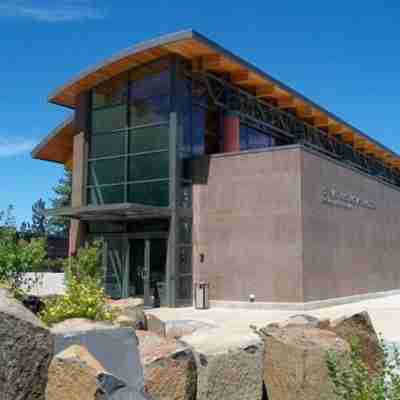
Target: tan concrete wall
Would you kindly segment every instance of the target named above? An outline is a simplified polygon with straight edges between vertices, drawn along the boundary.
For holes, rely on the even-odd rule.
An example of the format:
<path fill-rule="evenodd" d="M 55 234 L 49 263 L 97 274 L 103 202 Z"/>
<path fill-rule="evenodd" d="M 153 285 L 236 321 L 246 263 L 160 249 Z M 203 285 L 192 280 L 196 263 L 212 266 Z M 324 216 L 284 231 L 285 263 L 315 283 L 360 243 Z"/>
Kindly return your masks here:
<path fill-rule="evenodd" d="M 193 228 L 194 252 L 193 257 L 194 281 L 203 280 L 210 282 L 210 299 L 215 300 L 248 301 L 250 294 L 254 294 L 257 301 L 302 302 L 302 263 L 300 153 L 300 148 L 287 148 L 264 152 L 212 156 L 208 162 L 195 162 L 195 182 L 193 192 L 193 203 L 194 213 Z M 204 253 L 204 263 L 200 262 L 200 253 Z"/>
<path fill-rule="evenodd" d="M 304 301 L 319 300 L 396 289 L 400 289 L 400 191 L 383 184 L 374 179 L 325 158 L 303 150 L 301 153 L 302 167 L 303 231 L 304 257 Z M 357 196 L 363 200 L 376 202 L 376 209 L 361 208 L 347 209 L 321 203 L 321 192 L 326 187 Z"/>

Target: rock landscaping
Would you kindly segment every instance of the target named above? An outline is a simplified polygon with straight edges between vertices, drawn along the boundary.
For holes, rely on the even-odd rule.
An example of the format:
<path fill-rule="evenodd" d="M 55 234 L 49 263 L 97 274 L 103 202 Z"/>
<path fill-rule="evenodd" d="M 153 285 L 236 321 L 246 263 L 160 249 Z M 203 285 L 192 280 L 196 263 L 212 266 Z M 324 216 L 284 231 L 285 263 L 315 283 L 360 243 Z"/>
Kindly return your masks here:
<path fill-rule="evenodd" d="M 143 302 L 137 299 L 107 300 L 107 308 L 113 312 L 118 311 L 118 318 L 113 322 L 98 322 L 80 318 L 70 319 L 46 328 L 30 310 L 13 298 L 8 290 L 0 290 L 0 400 L 122 400 L 126 399 L 183 400 L 337 400 L 333 385 L 328 373 L 327 352 L 335 352 L 339 368 L 348 366 L 350 362 L 350 342 L 358 336 L 361 357 L 371 376 L 377 374 L 384 356 L 378 337 L 367 313 L 360 313 L 331 321 L 327 319 L 321 320 L 306 314 L 296 314 L 283 321 L 244 331 L 218 327 L 212 324 L 193 320 L 164 321 L 143 309 Z"/>
<path fill-rule="evenodd" d="M 41 400 L 45 398 L 45 391 L 47 382 L 48 370 L 54 351 L 54 338 L 50 331 L 42 324 L 38 318 L 20 303 L 12 297 L 11 293 L 5 289 L 0 289 L 0 400 Z"/>
<path fill-rule="evenodd" d="M 139 351 L 144 373 L 145 386 L 151 397 L 155 400 L 173 399 L 186 400 L 194 400 L 196 395 L 197 375 L 195 360 L 193 352 L 188 346 L 183 343 L 171 338 L 166 338 L 152 332 L 144 331 L 137 331 L 139 342 Z"/>
<path fill-rule="evenodd" d="M 191 335 L 184 336 L 180 339 L 190 345 L 194 350 L 197 366 L 197 400 L 217 400 L 221 399 L 240 400 L 248 400 L 261 399 L 262 394 L 263 378 L 264 345 L 259 336 L 252 333 L 245 335 L 220 328 L 206 331 L 198 331 Z"/>
<path fill-rule="evenodd" d="M 379 372 L 384 358 L 384 353 L 380 345 L 379 339 L 372 324 L 370 317 L 367 312 L 363 312 L 350 316 L 346 316 L 332 321 L 328 328 L 338 336 L 350 343 L 356 337 L 359 342 L 361 354 L 361 358 L 367 367 L 369 372 L 372 376 Z"/>
<path fill-rule="evenodd" d="M 114 322 L 121 326 L 129 326 L 133 328 L 143 330 L 147 329 L 146 316 L 143 309 L 144 305 L 143 299 L 131 298 L 126 299 L 116 300 L 109 300 L 107 305 L 110 311 L 117 312 L 118 316 Z"/>
<path fill-rule="evenodd" d="M 143 389 L 144 385 L 143 375 L 138 348 L 138 340 L 133 328 L 129 327 L 121 327 L 104 322 L 98 322 L 82 319 L 71 319 L 55 325 L 50 329 L 55 338 L 55 350 L 56 354 L 61 352 L 74 345 L 78 345 L 87 349 L 109 373 L 124 381 L 129 387 Z"/>
<path fill-rule="evenodd" d="M 333 385 L 328 376 L 328 369 L 326 365 L 327 351 L 334 351 L 338 356 L 339 362 L 345 365 L 349 363 L 350 357 L 350 347 L 348 343 L 338 337 L 332 332 L 309 327 L 291 326 L 287 327 L 262 330 L 265 336 L 264 381 L 266 386 L 269 399 L 302 400 L 320 400 L 322 392 L 325 400 L 336 400 Z"/>

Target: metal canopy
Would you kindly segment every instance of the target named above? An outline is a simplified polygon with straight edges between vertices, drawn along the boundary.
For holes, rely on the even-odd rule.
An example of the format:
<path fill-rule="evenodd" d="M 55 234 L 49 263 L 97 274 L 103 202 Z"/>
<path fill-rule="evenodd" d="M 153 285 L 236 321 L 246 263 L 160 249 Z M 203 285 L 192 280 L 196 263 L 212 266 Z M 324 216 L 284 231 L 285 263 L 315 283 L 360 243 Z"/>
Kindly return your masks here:
<path fill-rule="evenodd" d="M 49 210 L 46 211 L 46 215 L 51 216 L 59 216 L 88 221 L 108 221 L 145 219 L 160 218 L 169 218 L 171 215 L 171 208 L 150 206 L 140 204 L 128 203 L 117 203 L 119 204 L 98 205 L 94 205 L 78 207 L 71 207 Z"/>

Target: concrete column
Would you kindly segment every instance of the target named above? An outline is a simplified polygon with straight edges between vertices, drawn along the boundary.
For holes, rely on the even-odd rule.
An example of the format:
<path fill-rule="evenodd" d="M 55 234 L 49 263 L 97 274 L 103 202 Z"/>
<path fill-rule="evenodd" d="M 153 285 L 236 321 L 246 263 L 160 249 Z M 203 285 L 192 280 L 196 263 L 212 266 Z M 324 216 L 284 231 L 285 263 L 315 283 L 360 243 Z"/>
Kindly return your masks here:
<path fill-rule="evenodd" d="M 223 125 L 223 152 L 236 152 L 240 151 L 240 119 L 238 113 L 234 111 L 227 111 L 224 116 Z"/>

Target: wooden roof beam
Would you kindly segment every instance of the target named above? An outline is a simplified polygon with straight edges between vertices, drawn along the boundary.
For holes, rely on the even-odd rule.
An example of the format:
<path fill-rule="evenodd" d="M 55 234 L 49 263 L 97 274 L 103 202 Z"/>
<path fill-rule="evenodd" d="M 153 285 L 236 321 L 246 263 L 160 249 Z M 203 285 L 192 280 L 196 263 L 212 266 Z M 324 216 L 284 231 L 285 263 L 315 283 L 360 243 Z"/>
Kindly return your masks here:
<path fill-rule="evenodd" d="M 221 67 L 221 65 L 222 57 L 216 54 L 214 55 L 207 55 L 202 57 L 202 66 L 203 70 L 208 70 L 217 69 Z"/>
<path fill-rule="evenodd" d="M 328 117 L 322 116 L 316 116 L 318 117 L 314 117 L 313 121 L 313 125 L 316 127 L 328 127 L 330 123 L 330 121 Z"/>
<path fill-rule="evenodd" d="M 350 131 L 345 131 L 345 132 L 341 134 L 341 140 L 345 143 L 349 144 L 353 144 L 354 140 L 354 134 Z"/>
<path fill-rule="evenodd" d="M 305 105 L 300 105 L 296 107 L 297 115 L 300 118 L 312 118 L 314 113 L 314 111 L 311 106 Z"/>
<path fill-rule="evenodd" d="M 355 149 L 360 151 L 364 151 L 365 147 L 365 141 L 357 139 L 355 139 L 353 145 Z"/>
<path fill-rule="evenodd" d="M 192 60 L 192 70 L 195 72 L 199 72 L 208 70 L 217 69 L 221 66 L 221 56 L 220 56 L 216 54 L 210 54 L 212 55 L 208 55 L 196 58 Z"/>
<path fill-rule="evenodd" d="M 250 75 L 248 71 L 239 71 L 231 73 L 231 82 L 238 85 L 243 84 L 245 84 L 249 82 L 251 78 L 250 79 Z"/>
<path fill-rule="evenodd" d="M 275 92 L 275 88 L 274 85 L 270 84 L 272 85 L 265 85 L 258 87 L 256 87 L 256 96 L 257 98 L 270 97 Z"/>
<path fill-rule="evenodd" d="M 340 135 L 344 130 L 342 126 L 338 124 L 330 124 L 332 125 L 328 125 L 328 132 L 331 134 Z"/>
<path fill-rule="evenodd" d="M 277 99 L 279 108 L 296 108 L 296 101 L 293 96 L 285 96 L 283 97 L 278 97 Z"/>
<path fill-rule="evenodd" d="M 382 157 L 382 158 L 385 163 L 390 163 L 393 159 L 394 161 L 394 157 L 390 154 L 388 153 L 384 153 Z"/>

